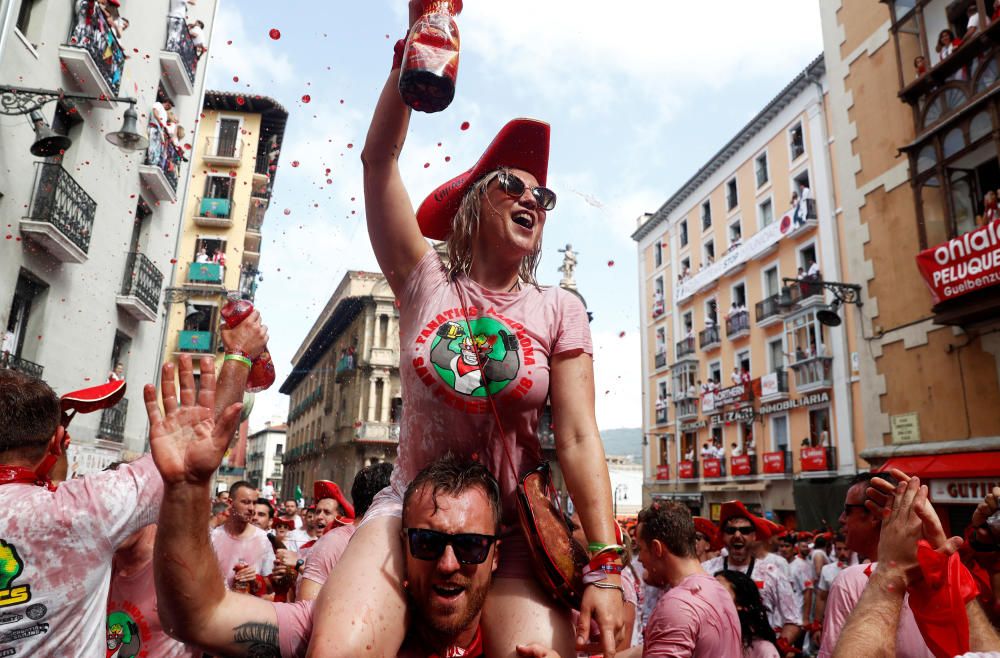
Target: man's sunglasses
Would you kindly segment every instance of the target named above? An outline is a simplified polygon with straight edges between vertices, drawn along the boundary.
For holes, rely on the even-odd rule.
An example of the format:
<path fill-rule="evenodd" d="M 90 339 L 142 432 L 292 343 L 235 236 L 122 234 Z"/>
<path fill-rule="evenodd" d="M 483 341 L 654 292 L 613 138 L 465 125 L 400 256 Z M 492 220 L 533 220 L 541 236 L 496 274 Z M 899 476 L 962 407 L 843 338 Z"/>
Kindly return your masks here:
<path fill-rule="evenodd" d="M 490 535 L 471 533 L 448 534 L 428 529 L 412 528 L 406 528 L 410 553 L 414 558 L 427 561 L 436 561 L 442 556 L 447 546 L 452 546 L 455 556 L 459 563 L 467 565 L 483 563 L 489 555 L 490 549 L 496 541 L 497 537 Z"/>
<path fill-rule="evenodd" d="M 855 504 L 845 503 L 844 508 L 844 512 L 845 516 L 849 516 L 852 510 L 855 509 L 866 510 L 866 506 L 863 504 Z"/>
<path fill-rule="evenodd" d="M 495 176 L 498 181 L 500 189 L 509 195 L 516 198 L 520 198 L 523 194 L 527 186 L 523 180 L 507 170 L 500 170 Z M 545 187 L 537 186 L 530 190 L 535 201 L 540 208 L 546 211 L 550 211 L 555 208 L 556 200 L 556 194 L 551 190 Z"/>
<path fill-rule="evenodd" d="M 756 528 L 752 526 L 734 526 L 728 525 L 722 528 L 722 532 L 728 535 L 734 535 L 739 533 L 745 536 L 747 535 L 756 533 Z"/>

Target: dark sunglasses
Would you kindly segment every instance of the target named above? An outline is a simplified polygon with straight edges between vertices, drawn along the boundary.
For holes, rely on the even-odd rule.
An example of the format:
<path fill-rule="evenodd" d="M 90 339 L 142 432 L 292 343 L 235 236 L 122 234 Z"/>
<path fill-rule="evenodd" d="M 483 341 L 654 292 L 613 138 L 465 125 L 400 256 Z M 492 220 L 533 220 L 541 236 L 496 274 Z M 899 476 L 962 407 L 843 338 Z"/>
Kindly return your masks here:
<path fill-rule="evenodd" d="M 498 181 L 500 189 L 509 195 L 516 198 L 520 198 L 523 194 L 526 188 L 526 183 L 521 179 L 512 173 L 506 170 L 501 170 L 495 176 Z M 550 211 L 555 208 L 556 200 L 556 195 L 552 190 L 541 186 L 531 187 L 531 192 L 535 201 L 540 208 L 546 211 Z"/>
<path fill-rule="evenodd" d="M 427 561 L 434 561 L 440 558 L 448 545 L 452 546 L 455 556 L 459 563 L 467 565 L 483 563 L 489 555 L 490 549 L 497 540 L 495 536 L 472 533 L 449 534 L 428 529 L 406 528 L 410 553 L 414 558 Z"/>
<path fill-rule="evenodd" d="M 752 526 L 732 526 L 728 525 L 722 528 L 722 532 L 728 535 L 734 535 L 739 533 L 745 536 L 747 535 L 756 533 L 756 529 Z"/>

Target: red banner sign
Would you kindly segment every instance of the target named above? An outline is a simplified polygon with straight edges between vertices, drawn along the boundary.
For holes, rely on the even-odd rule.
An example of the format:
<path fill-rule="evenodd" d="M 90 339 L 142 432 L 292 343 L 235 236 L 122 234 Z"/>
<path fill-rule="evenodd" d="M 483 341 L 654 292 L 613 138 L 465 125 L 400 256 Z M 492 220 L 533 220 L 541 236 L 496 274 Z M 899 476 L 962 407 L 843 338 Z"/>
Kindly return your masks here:
<path fill-rule="evenodd" d="M 828 469 L 826 448 L 818 447 L 820 448 L 801 448 L 801 466 L 803 471 L 824 471 Z"/>
<path fill-rule="evenodd" d="M 659 480 L 669 480 L 669 466 L 666 464 L 661 464 L 657 466 L 656 479 Z"/>
<path fill-rule="evenodd" d="M 721 477 L 721 460 L 716 458 L 707 458 L 703 460 L 703 475 L 707 478 L 712 478 Z"/>
<path fill-rule="evenodd" d="M 918 267 L 929 288 L 935 304 L 992 286 L 1000 284 L 1000 222 L 992 221 L 985 226 L 920 252 L 916 258 Z"/>
<path fill-rule="evenodd" d="M 694 477 L 694 463 L 691 461 L 680 461 L 678 471 L 679 477 L 683 479 L 690 479 Z"/>
<path fill-rule="evenodd" d="M 735 456 L 731 457 L 732 473 L 735 476 L 741 476 L 750 475 L 752 470 L 751 467 L 751 457 L 748 455 L 742 455 L 740 456 Z"/>
<path fill-rule="evenodd" d="M 785 453 L 780 451 L 776 452 L 767 452 L 763 453 L 763 470 L 765 474 L 785 474 Z"/>

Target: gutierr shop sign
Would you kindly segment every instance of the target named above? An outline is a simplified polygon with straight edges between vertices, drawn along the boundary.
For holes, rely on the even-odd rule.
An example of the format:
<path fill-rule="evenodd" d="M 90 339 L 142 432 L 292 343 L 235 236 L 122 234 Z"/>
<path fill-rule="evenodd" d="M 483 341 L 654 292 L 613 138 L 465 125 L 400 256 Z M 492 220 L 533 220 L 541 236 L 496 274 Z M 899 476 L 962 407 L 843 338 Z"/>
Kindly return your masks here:
<path fill-rule="evenodd" d="M 936 503 L 943 503 L 976 505 L 981 502 L 987 494 L 991 492 L 993 487 L 1000 486 L 1000 477 L 979 479 L 950 479 L 930 480 L 930 486 L 931 500 Z"/>

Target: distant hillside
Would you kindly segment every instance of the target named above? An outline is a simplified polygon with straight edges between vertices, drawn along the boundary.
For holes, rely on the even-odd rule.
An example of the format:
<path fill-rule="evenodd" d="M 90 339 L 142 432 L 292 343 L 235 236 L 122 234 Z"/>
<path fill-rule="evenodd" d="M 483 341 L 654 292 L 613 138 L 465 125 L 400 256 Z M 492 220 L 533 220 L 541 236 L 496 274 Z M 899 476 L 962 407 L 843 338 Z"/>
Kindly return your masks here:
<path fill-rule="evenodd" d="M 636 463 L 642 463 L 642 428 L 620 428 L 602 431 L 601 435 L 605 449 L 606 455 L 631 455 Z"/>

